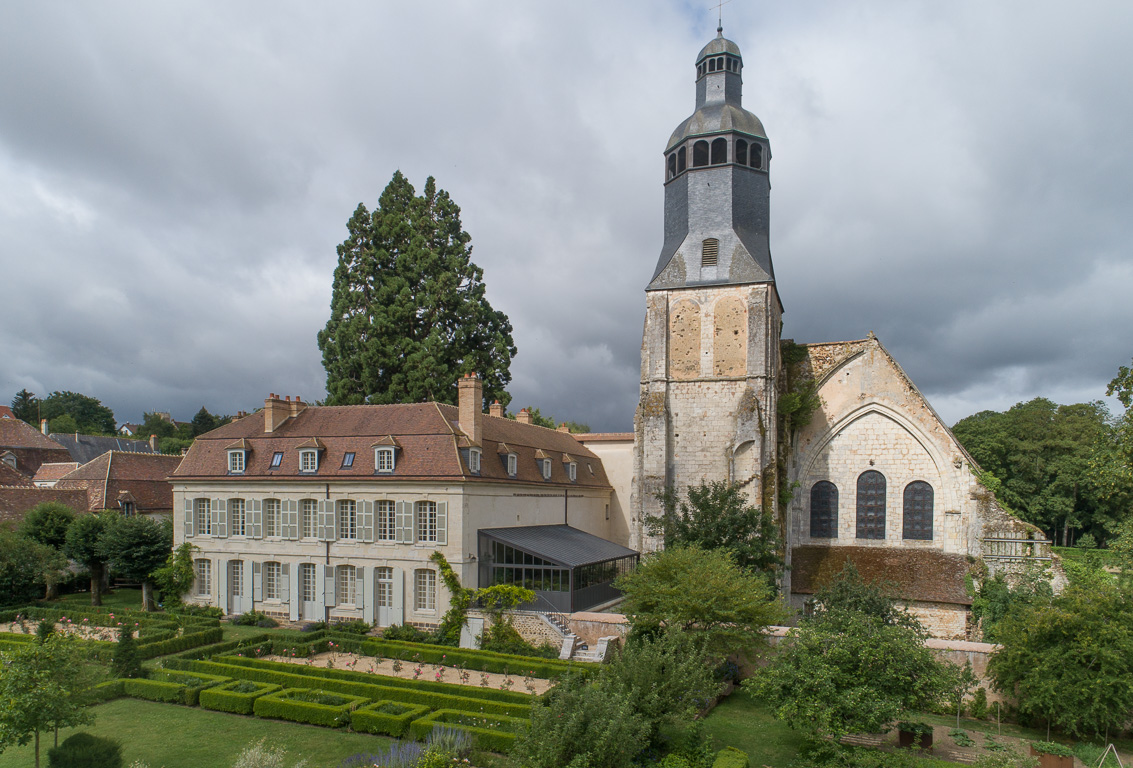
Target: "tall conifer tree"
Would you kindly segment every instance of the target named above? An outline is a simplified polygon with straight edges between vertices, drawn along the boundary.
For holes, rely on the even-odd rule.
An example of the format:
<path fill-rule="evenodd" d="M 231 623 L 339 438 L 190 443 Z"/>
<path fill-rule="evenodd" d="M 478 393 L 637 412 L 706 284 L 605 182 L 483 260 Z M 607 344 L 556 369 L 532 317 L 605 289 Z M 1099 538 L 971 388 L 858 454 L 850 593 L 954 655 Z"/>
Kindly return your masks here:
<path fill-rule="evenodd" d="M 430 176 L 420 197 L 399 170 L 386 188 L 372 214 L 361 203 L 347 223 L 348 237 L 337 249 L 339 260 L 334 275 L 330 319 L 317 338 L 327 376 L 328 405 L 433 401 L 454 402 L 457 394 L 456 382 L 464 373 L 476 372 L 482 377 L 485 401 L 510 401 L 504 389 L 510 380 L 509 363 L 516 353 L 507 317 L 487 303 L 482 270 L 471 262 L 470 236 L 462 229 L 459 208 Z"/>

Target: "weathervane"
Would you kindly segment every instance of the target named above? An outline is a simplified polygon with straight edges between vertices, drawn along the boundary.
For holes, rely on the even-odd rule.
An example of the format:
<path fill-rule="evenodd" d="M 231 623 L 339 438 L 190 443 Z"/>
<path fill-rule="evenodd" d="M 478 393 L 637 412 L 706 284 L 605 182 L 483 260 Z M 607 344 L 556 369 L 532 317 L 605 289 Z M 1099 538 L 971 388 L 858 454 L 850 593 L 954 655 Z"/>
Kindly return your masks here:
<path fill-rule="evenodd" d="M 722 0 L 714 5 L 708 7 L 715 8 L 718 12 L 718 34 L 722 34 L 722 6 L 733 1 L 731 0 Z"/>

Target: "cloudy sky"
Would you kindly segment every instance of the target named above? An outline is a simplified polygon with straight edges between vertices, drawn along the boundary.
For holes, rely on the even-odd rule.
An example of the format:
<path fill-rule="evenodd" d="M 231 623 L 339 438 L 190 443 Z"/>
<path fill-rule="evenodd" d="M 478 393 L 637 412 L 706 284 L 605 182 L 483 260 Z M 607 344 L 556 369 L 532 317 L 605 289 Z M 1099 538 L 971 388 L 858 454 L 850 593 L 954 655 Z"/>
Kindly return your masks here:
<path fill-rule="evenodd" d="M 605 430 L 630 430 L 636 401 L 644 294 L 662 243 L 662 149 L 672 129 L 693 110 L 695 55 L 717 27 L 707 0 L 539 3 L 518 0 L 324 3 L 246 0 L 238 3 L 9 3 L 0 36 L 0 402 L 19 391 L 77 390 L 103 399 L 123 422 L 157 409 L 187 420 L 202 405 L 222 414 L 259 406 L 269 391 L 320 399 L 325 380 L 315 336 L 327 321 L 335 249 L 358 202 L 372 206 L 397 168 L 420 189 L 429 174 L 458 202 L 492 301 L 515 325 L 512 401 Z M 725 34 L 743 48 L 745 106 L 763 119 L 772 145 L 772 251 L 785 314 L 784 336 L 803 341 L 854 339 L 874 330 L 948 422 L 1042 394 L 1064 403 L 1098 399 L 1118 366 L 1133 357 L 1133 49 L 1133 4 L 1121 0 L 1067 4 L 1041 0 L 885 2 L 735 0 L 723 7 Z"/>

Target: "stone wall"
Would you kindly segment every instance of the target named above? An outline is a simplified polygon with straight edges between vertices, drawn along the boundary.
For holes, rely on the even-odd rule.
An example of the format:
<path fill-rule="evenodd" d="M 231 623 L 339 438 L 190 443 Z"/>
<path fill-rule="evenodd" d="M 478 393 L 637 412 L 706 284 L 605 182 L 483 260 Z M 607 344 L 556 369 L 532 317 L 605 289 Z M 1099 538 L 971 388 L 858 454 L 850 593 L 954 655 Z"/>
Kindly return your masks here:
<path fill-rule="evenodd" d="M 629 628 L 628 621 L 624 615 L 618 614 L 583 612 L 570 613 L 568 625 L 571 631 L 591 648 L 595 648 L 599 639 L 603 637 L 616 636 L 624 637 L 628 634 Z"/>
<path fill-rule="evenodd" d="M 549 643 L 557 649 L 561 646 L 564 636 L 549 624 L 547 620 L 537 613 L 518 611 L 511 614 L 514 627 L 525 641 L 537 647 L 545 643 Z M 484 619 L 486 627 L 491 624 L 491 615 L 485 611 L 469 610 L 468 617 Z"/>

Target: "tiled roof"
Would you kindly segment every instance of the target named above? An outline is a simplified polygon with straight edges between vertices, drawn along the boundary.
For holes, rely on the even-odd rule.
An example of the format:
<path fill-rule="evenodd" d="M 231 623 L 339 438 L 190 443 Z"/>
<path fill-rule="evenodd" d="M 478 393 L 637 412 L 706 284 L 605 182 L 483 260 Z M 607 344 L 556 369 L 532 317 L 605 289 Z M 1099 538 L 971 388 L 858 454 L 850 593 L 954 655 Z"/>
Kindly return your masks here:
<path fill-rule="evenodd" d="M 167 479 L 177 469 L 182 457 L 157 454 L 143 454 L 113 451 L 108 452 L 59 479 L 55 487 L 62 490 L 81 489 L 87 493 L 87 508 L 92 511 L 115 506 L 121 492 L 126 491 L 132 496 L 139 512 L 169 511 L 173 506 L 172 485 Z"/>
<path fill-rule="evenodd" d="M 85 464 L 110 451 L 128 452 L 146 454 L 153 454 L 157 453 L 146 440 L 134 440 L 125 438 L 87 435 L 68 433 L 51 433 L 51 440 L 65 448 L 73 459 L 81 464 Z"/>
<path fill-rule="evenodd" d="M 13 468 L 3 461 L 0 461 L 0 486 L 11 487 L 34 487 L 31 478 L 18 470 Z"/>
<path fill-rule="evenodd" d="M 84 492 L 80 490 L 59 490 L 54 488 L 12 487 L 0 486 L 0 526 L 18 522 L 22 520 L 27 511 L 42 503 L 49 502 L 59 502 L 80 511 L 86 509 Z"/>
<path fill-rule="evenodd" d="M 15 415 L 9 406 L 0 405 L 0 419 L 14 419 Z"/>
<path fill-rule="evenodd" d="M 77 462 L 56 462 L 54 463 L 44 463 L 37 470 L 33 479 L 36 482 L 52 482 L 60 479 L 80 466 Z"/>
<path fill-rule="evenodd" d="M 7 448 L 18 448 L 59 449 L 60 445 L 25 422 L 17 419 L 0 419 L 0 447 Z"/>
<path fill-rule="evenodd" d="M 837 546 L 803 546 L 792 549 L 791 576 L 791 589 L 793 593 L 812 594 L 829 582 L 842 570 L 847 560 L 853 563 L 865 581 L 891 581 L 896 587 L 896 597 L 906 600 L 968 605 L 973 601 L 966 591 L 965 581 L 968 565 L 965 555 L 948 553 L 932 549 L 914 548 Z"/>
<path fill-rule="evenodd" d="M 622 433 L 585 433 L 575 434 L 574 436 L 578 441 L 583 443 L 598 442 L 614 442 L 633 441 L 635 437 L 634 433 L 630 432 Z"/>
<path fill-rule="evenodd" d="M 197 438 L 175 474 L 175 478 L 213 478 L 227 476 L 226 446 L 243 437 L 251 445 L 243 477 L 312 477 L 321 481 L 329 478 L 414 479 L 461 479 L 472 482 L 496 481 L 606 488 L 610 487 L 600 460 L 568 433 L 483 414 L 481 444 L 483 457 L 480 476 L 470 473 L 459 446 L 458 408 L 445 404 L 425 403 L 396 405 L 310 406 L 276 427 L 271 433 L 265 433 L 263 413 L 243 417 Z M 398 443 L 395 472 L 391 475 L 375 475 L 373 444 L 390 436 Z M 568 453 L 579 462 L 576 483 L 570 483 L 566 464 L 553 460 L 551 480 L 545 482 L 534 457 L 537 449 L 557 458 Z M 315 438 L 323 444 L 317 473 L 300 475 L 298 449 Z M 506 454 L 497 454 L 501 442 L 518 455 L 516 479 L 507 476 Z M 357 455 L 351 467 L 342 467 L 343 454 L 351 451 Z M 274 470 L 269 466 L 276 451 L 283 453 L 281 465 Z"/>

